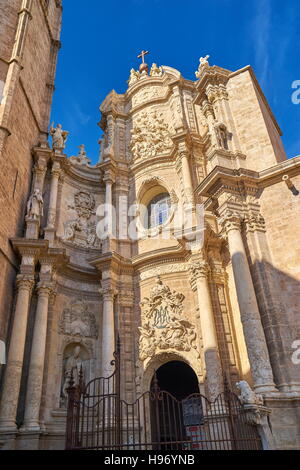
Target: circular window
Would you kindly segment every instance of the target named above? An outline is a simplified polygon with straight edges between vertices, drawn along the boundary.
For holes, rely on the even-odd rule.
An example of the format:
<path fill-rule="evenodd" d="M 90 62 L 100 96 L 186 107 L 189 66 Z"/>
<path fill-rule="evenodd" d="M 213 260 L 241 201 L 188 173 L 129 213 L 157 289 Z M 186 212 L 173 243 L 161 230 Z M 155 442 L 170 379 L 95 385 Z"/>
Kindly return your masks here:
<path fill-rule="evenodd" d="M 150 202 L 147 207 L 147 220 L 148 224 L 147 228 L 152 228 L 157 227 L 164 224 L 168 219 L 170 215 L 171 209 L 171 201 L 170 197 L 168 193 L 161 193 L 153 198 Z"/>

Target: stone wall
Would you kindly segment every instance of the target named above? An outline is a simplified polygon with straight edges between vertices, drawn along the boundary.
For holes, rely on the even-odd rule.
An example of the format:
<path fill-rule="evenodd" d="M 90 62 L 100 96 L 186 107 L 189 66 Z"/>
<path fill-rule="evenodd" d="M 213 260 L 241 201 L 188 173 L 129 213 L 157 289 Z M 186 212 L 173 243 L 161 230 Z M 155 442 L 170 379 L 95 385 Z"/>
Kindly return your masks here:
<path fill-rule="evenodd" d="M 18 261 L 12 251 L 9 240 L 14 237 L 20 237 L 23 233 L 25 211 L 32 178 L 32 149 L 41 139 L 42 132 L 47 132 L 48 118 L 50 112 L 52 89 L 47 88 L 47 84 L 51 83 L 55 69 L 57 41 L 60 35 L 61 8 L 55 0 L 50 0 L 48 13 L 42 8 L 43 2 L 35 0 L 32 4 L 31 11 L 32 19 L 28 21 L 27 28 L 24 33 L 20 59 L 23 69 L 19 72 L 16 63 L 9 66 L 1 60 L 10 61 L 17 30 L 19 17 L 18 13 L 23 3 L 19 0 L 0 0 L 1 27 L 0 32 L 0 80 L 6 80 L 7 94 L 11 97 L 0 105 L 0 125 L 1 135 L 0 156 L 1 162 L 0 207 L 1 216 L 0 225 L 0 260 L 3 274 L 0 281 L 0 293 L 2 301 L 0 308 L 0 339 L 6 340 L 12 303 L 12 292 Z M 1 127 L 8 129 L 9 135 Z M 26 2 L 26 7 L 30 6 L 30 2 Z"/>

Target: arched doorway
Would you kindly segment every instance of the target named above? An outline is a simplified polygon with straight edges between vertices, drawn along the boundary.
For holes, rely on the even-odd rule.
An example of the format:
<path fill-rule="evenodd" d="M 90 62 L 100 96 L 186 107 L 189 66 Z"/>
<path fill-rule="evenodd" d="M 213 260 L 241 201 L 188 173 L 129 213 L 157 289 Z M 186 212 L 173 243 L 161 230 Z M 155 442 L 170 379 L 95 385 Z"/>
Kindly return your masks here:
<path fill-rule="evenodd" d="M 160 367 L 156 372 L 156 378 L 159 388 L 168 392 L 174 396 L 177 400 L 181 400 L 187 397 L 192 394 L 199 393 L 199 388 L 197 376 L 193 370 L 189 365 L 182 361 L 175 360 L 166 363 Z M 155 375 L 152 380 L 152 388 L 154 384 Z"/>
<path fill-rule="evenodd" d="M 175 449 L 186 450 L 186 442 L 190 440 L 194 430 L 199 428 L 203 422 L 203 412 L 197 377 L 192 368 L 184 362 L 178 361 L 170 361 L 160 367 L 156 372 L 153 377 L 151 385 L 151 389 L 156 391 L 159 390 L 158 395 L 159 399 L 152 402 L 151 411 L 152 437 L 153 441 L 160 443 L 159 448 L 165 450 Z"/>

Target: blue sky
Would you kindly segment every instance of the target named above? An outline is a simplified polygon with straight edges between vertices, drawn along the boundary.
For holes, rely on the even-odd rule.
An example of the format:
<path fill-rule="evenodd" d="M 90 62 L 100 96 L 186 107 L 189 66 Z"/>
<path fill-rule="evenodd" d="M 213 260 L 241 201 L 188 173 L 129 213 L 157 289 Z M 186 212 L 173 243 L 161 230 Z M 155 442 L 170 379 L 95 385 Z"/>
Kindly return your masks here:
<path fill-rule="evenodd" d="M 152 53 L 146 58 L 149 64 L 167 65 L 178 69 L 185 78 L 195 80 L 194 73 L 198 66 L 200 57 L 210 53 L 210 65 L 217 65 L 234 71 L 248 64 L 252 65 L 264 92 L 283 132 L 283 140 L 288 157 L 300 154 L 300 106 L 292 103 L 292 83 L 300 78 L 299 60 L 300 56 L 300 15 L 299 0 L 120 0 L 64 0 L 62 46 L 59 57 L 52 114 L 52 120 L 61 123 L 70 134 L 66 149 L 68 156 L 76 155 L 80 144 L 86 144 L 88 156 L 97 163 L 99 151 L 98 141 L 102 133 L 97 124 L 100 119 L 99 105 L 113 88 L 119 93 L 125 93 L 131 67 L 138 68 L 139 62 L 137 55 L 144 48 Z"/>

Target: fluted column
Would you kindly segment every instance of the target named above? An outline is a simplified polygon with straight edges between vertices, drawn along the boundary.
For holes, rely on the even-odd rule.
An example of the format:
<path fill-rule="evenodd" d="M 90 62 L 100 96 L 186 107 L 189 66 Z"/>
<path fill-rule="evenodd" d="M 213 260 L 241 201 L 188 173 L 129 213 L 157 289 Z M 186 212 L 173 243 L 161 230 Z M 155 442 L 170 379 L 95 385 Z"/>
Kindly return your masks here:
<path fill-rule="evenodd" d="M 54 162 L 52 170 L 51 186 L 50 191 L 50 198 L 49 209 L 48 214 L 47 229 L 55 229 L 56 218 L 57 206 L 58 188 L 59 180 L 61 174 L 61 170 L 60 163 L 58 162 Z"/>
<path fill-rule="evenodd" d="M 18 403 L 22 372 L 28 315 L 31 292 L 34 284 L 34 276 L 19 275 L 17 278 L 17 284 L 18 288 L 16 305 L 10 345 L 5 375 L 0 410 L 0 430 L 16 430 L 16 418 Z"/>
<path fill-rule="evenodd" d="M 218 394 L 222 392 L 223 386 L 222 369 L 219 355 L 217 335 L 215 326 L 214 315 L 210 292 L 208 280 L 208 274 L 209 270 L 206 262 L 202 260 L 193 262 L 190 267 L 191 275 L 191 284 L 194 291 L 197 291 L 198 301 L 200 313 L 200 321 L 205 362 L 206 372 L 206 383 L 210 399 L 214 400 Z"/>
<path fill-rule="evenodd" d="M 265 337 L 262 325 L 254 288 L 243 240 L 241 232 L 241 220 L 238 214 L 232 214 L 223 216 L 220 222 L 226 230 L 227 235 L 237 294 L 244 334 L 254 383 L 254 387 L 257 392 L 261 392 L 276 391 L 274 384 L 273 375 L 271 366 Z"/>
<path fill-rule="evenodd" d="M 37 305 L 33 336 L 29 371 L 27 387 L 25 410 L 24 427 L 25 430 L 36 431 L 40 430 L 39 416 L 42 394 L 43 376 L 46 344 L 47 326 L 49 300 L 52 290 L 52 284 L 40 282 L 38 285 L 38 301 Z"/>
<path fill-rule="evenodd" d="M 114 367 L 110 364 L 114 357 L 113 355 L 115 351 L 115 330 L 114 307 L 114 299 L 117 293 L 114 289 L 99 289 L 103 299 L 103 307 L 102 330 L 102 359 L 101 376 L 108 377 L 114 372 Z"/>

